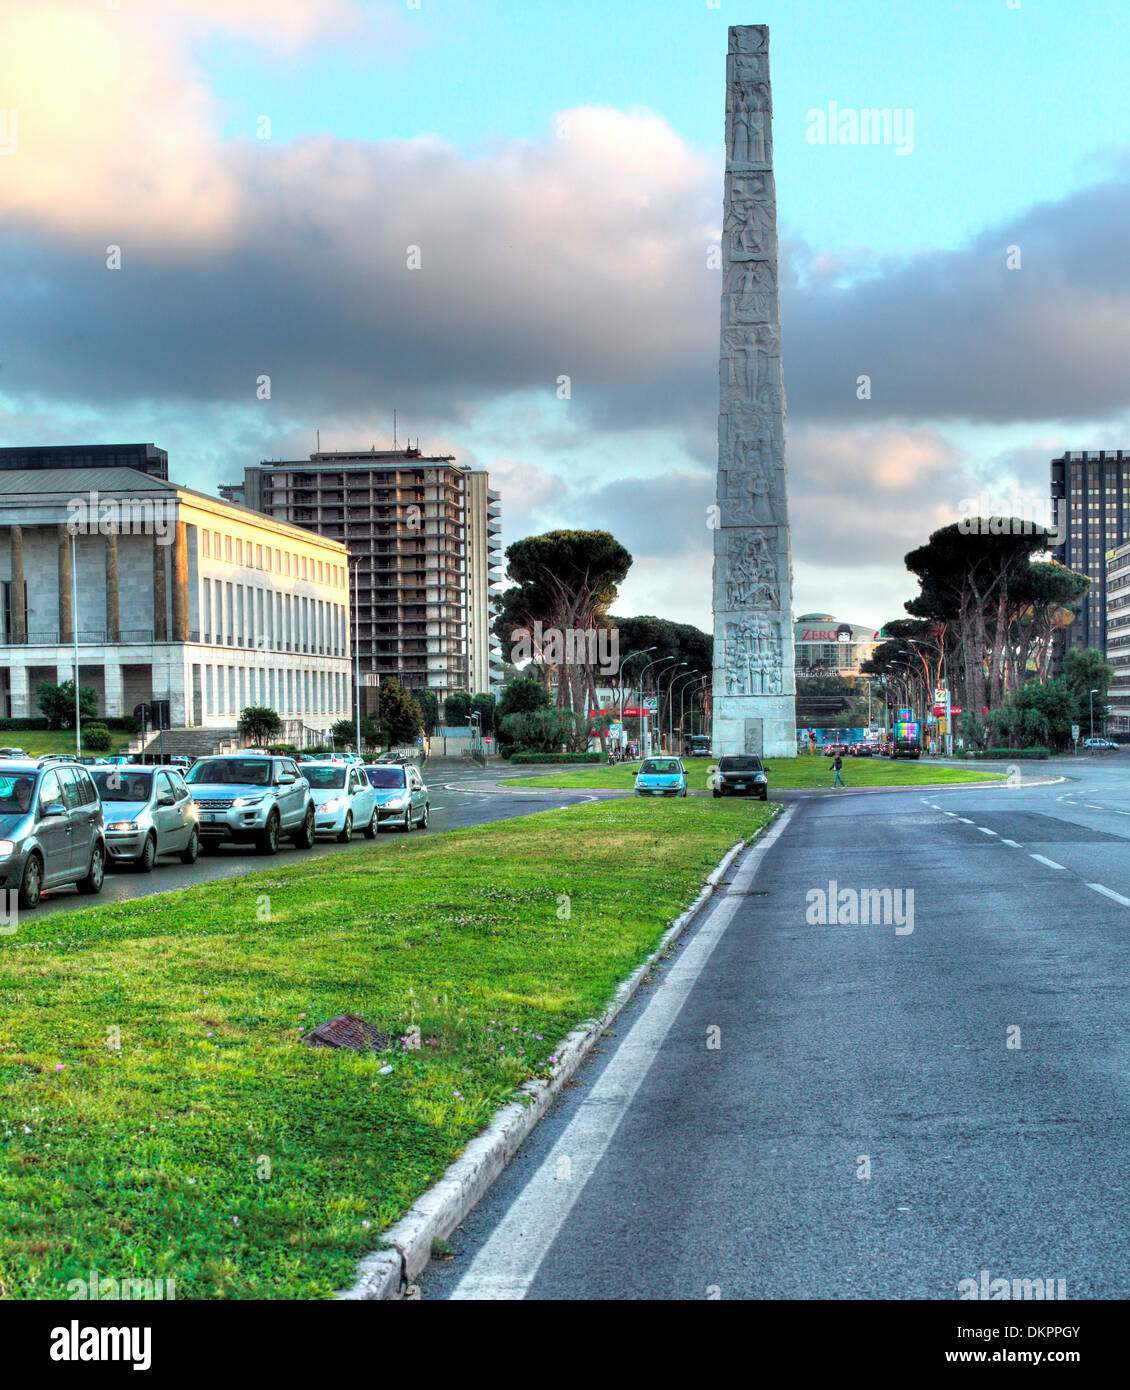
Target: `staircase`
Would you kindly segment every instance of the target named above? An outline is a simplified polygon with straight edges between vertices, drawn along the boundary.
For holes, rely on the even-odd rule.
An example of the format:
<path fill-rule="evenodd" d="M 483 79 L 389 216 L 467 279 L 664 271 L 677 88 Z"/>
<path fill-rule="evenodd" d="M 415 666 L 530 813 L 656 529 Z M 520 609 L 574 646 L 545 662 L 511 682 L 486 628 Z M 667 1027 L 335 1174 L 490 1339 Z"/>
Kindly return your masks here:
<path fill-rule="evenodd" d="M 150 732 L 143 736 L 137 736 L 128 746 L 127 752 L 133 754 L 142 752 L 153 753 L 163 752 L 173 756 L 199 757 L 215 753 L 222 742 L 238 740 L 238 732 L 234 727 L 219 729 L 187 728 L 166 730 L 162 732 Z"/>

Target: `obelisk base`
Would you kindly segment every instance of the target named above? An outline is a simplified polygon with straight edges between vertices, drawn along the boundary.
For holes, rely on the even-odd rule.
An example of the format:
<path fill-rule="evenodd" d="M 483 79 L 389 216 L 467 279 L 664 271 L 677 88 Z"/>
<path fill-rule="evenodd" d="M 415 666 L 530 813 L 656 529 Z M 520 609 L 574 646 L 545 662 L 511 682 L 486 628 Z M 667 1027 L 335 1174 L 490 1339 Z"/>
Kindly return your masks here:
<path fill-rule="evenodd" d="M 718 695 L 714 700 L 712 750 L 715 757 L 737 754 L 756 754 L 767 758 L 796 756 L 795 699 L 792 695 Z"/>

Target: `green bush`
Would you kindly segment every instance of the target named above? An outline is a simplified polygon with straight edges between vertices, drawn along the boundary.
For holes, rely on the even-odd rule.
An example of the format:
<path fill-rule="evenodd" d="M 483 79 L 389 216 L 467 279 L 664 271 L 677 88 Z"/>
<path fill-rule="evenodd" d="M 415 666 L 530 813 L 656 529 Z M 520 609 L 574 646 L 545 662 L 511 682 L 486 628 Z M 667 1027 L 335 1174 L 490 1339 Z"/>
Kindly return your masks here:
<path fill-rule="evenodd" d="M 1045 747 L 1029 747 L 1027 748 L 993 748 L 981 750 L 967 750 L 962 756 L 969 760 L 1002 760 L 1006 761 L 1037 760 L 1047 759 L 1050 755 L 1050 750 Z"/>
<path fill-rule="evenodd" d="M 0 731 L 46 731 L 48 727 L 48 721 L 45 717 L 23 718 L 0 718 Z"/>
<path fill-rule="evenodd" d="M 85 725 L 82 731 L 82 739 L 84 747 L 92 753 L 108 752 L 113 746 L 112 735 L 105 723 L 93 722 Z"/>
<path fill-rule="evenodd" d="M 512 764 L 568 764 L 573 763 L 598 764 L 606 761 L 606 754 L 578 752 L 570 753 L 530 752 L 521 750 L 510 755 L 509 760 Z"/>

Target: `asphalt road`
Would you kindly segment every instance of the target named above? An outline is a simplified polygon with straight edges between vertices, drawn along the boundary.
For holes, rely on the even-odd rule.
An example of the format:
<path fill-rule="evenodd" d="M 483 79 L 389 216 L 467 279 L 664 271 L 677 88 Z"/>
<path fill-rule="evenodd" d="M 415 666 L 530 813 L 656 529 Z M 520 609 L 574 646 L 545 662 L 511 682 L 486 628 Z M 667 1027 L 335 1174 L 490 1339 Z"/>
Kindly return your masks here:
<path fill-rule="evenodd" d="M 1127 1298 L 1130 1287 L 1130 755 L 1024 769 L 1027 777 L 1067 772 L 1074 780 L 1058 785 L 821 794 L 793 799 L 774 844 L 744 857 L 697 926 L 619 1020 L 614 1031 L 454 1238 L 455 1257 L 432 1265 L 421 1284 L 422 1298 L 628 1299 L 725 1298 L 953 1299 L 963 1278 L 1064 1279 L 1067 1298 Z M 832 880 L 838 916 L 847 889 L 913 890 L 913 909 L 876 926 L 813 921 Z"/>
<path fill-rule="evenodd" d="M 514 776 L 512 768 L 469 769 L 459 765 L 424 772 L 430 794 L 430 825 L 426 835 L 492 822 L 593 799 L 593 795 L 580 792 L 504 788 L 497 785 L 500 778 Z M 128 866 L 107 872 L 101 894 L 93 898 L 80 895 L 73 886 L 45 892 L 35 915 L 74 910 L 96 903 L 127 900 L 257 871 L 268 861 L 251 846 L 223 846 L 216 853 L 202 854 L 193 866 L 184 866 L 174 857 L 160 858 L 151 874 L 143 875 Z M 300 851 L 283 841 L 278 859 L 338 853 L 346 847 L 320 838 L 310 850 Z M 368 846 L 376 853 L 386 849 L 389 841 L 400 838 L 402 833 L 383 829 L 373 843 L 356 834 L 352 847 Z"/>

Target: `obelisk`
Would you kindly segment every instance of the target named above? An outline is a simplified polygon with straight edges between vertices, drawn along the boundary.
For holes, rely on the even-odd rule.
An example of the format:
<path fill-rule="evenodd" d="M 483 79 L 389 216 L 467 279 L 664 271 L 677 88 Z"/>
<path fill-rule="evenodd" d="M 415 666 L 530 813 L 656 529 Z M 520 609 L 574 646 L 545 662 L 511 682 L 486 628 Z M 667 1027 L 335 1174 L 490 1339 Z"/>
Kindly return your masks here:
<path fill-rule="evenodd" d="M 725 198 L 723 229 L 720 382 L 719 455 L 714 537 L 713 609 L 714 613 L 713 754 L 758 753 L 769 757 L 796 756 L 794 659 L 791 602 L 792 578 L 784 441 L 785 402 L 781 371 L 775 188 L 772 163 L 771 98 L 767 26 L 731 26 L 727 62 Z"/>

